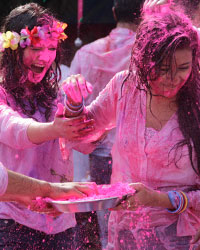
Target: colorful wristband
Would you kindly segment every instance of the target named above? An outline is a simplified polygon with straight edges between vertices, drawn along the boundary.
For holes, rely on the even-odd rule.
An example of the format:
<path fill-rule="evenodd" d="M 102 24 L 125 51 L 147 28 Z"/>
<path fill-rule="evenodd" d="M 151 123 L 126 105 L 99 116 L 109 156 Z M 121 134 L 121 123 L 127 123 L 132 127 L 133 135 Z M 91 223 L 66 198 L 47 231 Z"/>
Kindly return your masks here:
<path fill-rule="evenodd" d="M 169 191 L 168 194 L 169 199 L 171 203 L 175 209 L 176 210 L 173 210 L 167 209 L 168 212 L 173 213 L 180 214 L 184 212 L 187 209 L 188 205 L 188 198 L 186 194 L 187 193 L 185 193 L 181 191 L 180 192 L 176 191 Z M 177 200 L 178 197 L 178 203 L 176 202 Z"/>
<path fill-rule="evenodd" d="M 186 194 L 184 192 L 180 191 L 180 192 L 182 195 L 184 199 L 184 204 L 180 212 L 179 213 L 179 214 L 182 213 L 187 209 L 188 205 L 188 198 Z"/>
<path fill-rule="evenodd" d="M 179 192 L 175 191 L 169 191 L 168 194 L 169 199 L 172 205 L 175 209 L 176 210 L 173 210 L 167 209 L 167 211 L 174 214 L 175 213 L 179 213 L 181 210 L 183 206 L 183 198 L 181 194 Z M 179 201 L 178 203 L 178 207 L 176 209 L 176 198 L 177 196 Z"/>
<path fill-rule="evenodd" d="M 76 110 L 71 109 L 68 105 L 65 105 L 65 109 L 71 113 L 74 114 L 78 114 L 82 112 L 84 108 L 84 105 L 82 105 L 80 109 Z"/>
<path fill-rule="evenodd" d="M 68 99 L 66 94 L 65 93 L 64 104 L 66 108 L 67 106 L 71 109 L 81 109 L 82 107 L 83 105 L 84 107 L 84 99 L 82 96 L 82 101 L 80 105 L 77 105 L 75 106 L 69 103 L 67 103 L 67 101 Z"/>

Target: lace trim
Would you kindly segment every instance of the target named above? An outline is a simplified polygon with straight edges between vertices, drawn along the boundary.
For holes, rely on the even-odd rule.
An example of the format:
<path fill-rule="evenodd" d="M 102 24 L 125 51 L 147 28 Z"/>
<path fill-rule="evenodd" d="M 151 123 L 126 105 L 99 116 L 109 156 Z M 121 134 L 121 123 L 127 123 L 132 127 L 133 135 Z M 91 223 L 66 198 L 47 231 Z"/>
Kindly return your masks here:
<path fill-rule="evenodd" d="M 145 132 L 145 139 L 146 145 L 150 140 L 158 131 L 152 128 L 150 128 L 146 127 Z"/>

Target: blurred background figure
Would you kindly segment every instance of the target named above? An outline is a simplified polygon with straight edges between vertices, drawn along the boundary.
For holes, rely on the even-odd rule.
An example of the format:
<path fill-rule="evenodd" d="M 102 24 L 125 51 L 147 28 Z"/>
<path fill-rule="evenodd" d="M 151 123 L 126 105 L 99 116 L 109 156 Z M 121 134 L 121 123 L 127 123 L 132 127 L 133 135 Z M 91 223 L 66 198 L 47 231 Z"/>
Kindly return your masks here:
<path fill-rule="evenodd" d="M 194 26 L 198 28 L 200 28 L 200 0 L 173 0 L 173 4 L 174 2 L 175 6 L 179 6 L 183 7 L 183 9 L 186 15 L 191 18 L 192 21 Z"/>
<path fill-rule="evenodd" d="M 114 18 L 116 22 L 116 27 L 112 29 L 108 36 L 99 39 L 82 47 L 82 48 L 77 51 L 70 67 L 70 74 L 82 74 L 88 82 L 93 83 L 93 92 L 85 101 L 87 106 L 97 97 L 99 93 L 116 73 L 125 69 L 128 69 L 131 55 L 131 50 L 134 42 L 136 29 L 140 22 L 140 16 L 143 0 L 114 0 L 113 7 L 112 9 Z M 112 171 L 112 163 L 111 150 L 115 136 L 115 128 L 107 134 L 105 138 L 89 156 L 84 156 L 78 152 L 75 152 L 74 157 L 76 182 L 85 177 L 87 181 L 90 177 L 90 179 L 98 184 L 109 184 Z M 108 211 L 97 212 L 99 221 L 101 241 L 103 246 L 105 246 L 107 242 L 107 222 L 109 214 Z M 87 214 L 79 214 L 80 220 L 80 224 L 91 216 L 92 220 L 91 224 L 96 224 L 96 213 L 89 213 Z M 88 236 L 83 238 L 88 238 L 89 236 L 90 232 L 85 232 Z"/>

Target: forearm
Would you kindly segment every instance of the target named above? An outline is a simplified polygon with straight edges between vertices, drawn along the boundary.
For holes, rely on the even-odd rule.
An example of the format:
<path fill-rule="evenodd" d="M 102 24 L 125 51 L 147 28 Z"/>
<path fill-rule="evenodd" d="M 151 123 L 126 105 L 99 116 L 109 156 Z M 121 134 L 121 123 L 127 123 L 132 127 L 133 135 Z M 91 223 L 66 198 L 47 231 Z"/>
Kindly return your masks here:
<path fill-rule="evenodd" d="M 34 199 L 36 196 L 40 196 L 45 197 L 43 196 L 48 196 L 49 190 L 50 188 L 48 183 L 44 181 L 39 180 L 14 172 L 10 170 L 7 170 L 8 174 L 8 184 L 7 189 L 4 195 L 0 196 L 0 201 L 16 201 L 20 202 L 22 200 L 26 199 L 26 197 L 30 199 Z"/>
<path fill-rule="evenodd" d="M 163 192 L 155 191 L 155 201 L 154 206 L 159 207 L 170 209 L 172 209 L 173 211 L 174 208 L 171 203 L 169 199 L 168 194 Z"/>
<path fill-rule="evenodd" d="M 53 122 L 45 123 L 44 123 L 35 122 L 30 124 L 27 130 L 27 135 L 30 141 L 35 144 L 39 144 L 50 140 L 56 139 L 58 136 L 55 131 L 53 126 Z"/>

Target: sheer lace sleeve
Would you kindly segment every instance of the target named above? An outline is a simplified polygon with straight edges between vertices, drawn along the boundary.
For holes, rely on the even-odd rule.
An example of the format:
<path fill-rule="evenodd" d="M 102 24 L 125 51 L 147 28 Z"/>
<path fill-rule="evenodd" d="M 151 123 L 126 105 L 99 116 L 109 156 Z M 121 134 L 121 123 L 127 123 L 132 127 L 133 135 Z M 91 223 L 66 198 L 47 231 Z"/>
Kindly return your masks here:
<path fill-rule="evenodd" d="M 116 126 L 116 115 L 118 102 L 120 98 L 121 94 L 121 90 L 123 81 L 127 75 L 127 71 L 123 71 L 121 72 L 116 74 L 110 81 L 102 91 L 101 91 L 99 95 L 87 108 L 88 115 L 94 119 L 96 124 L 95 128 L 98 130 L 106 129 L 110 129 Z"/>

